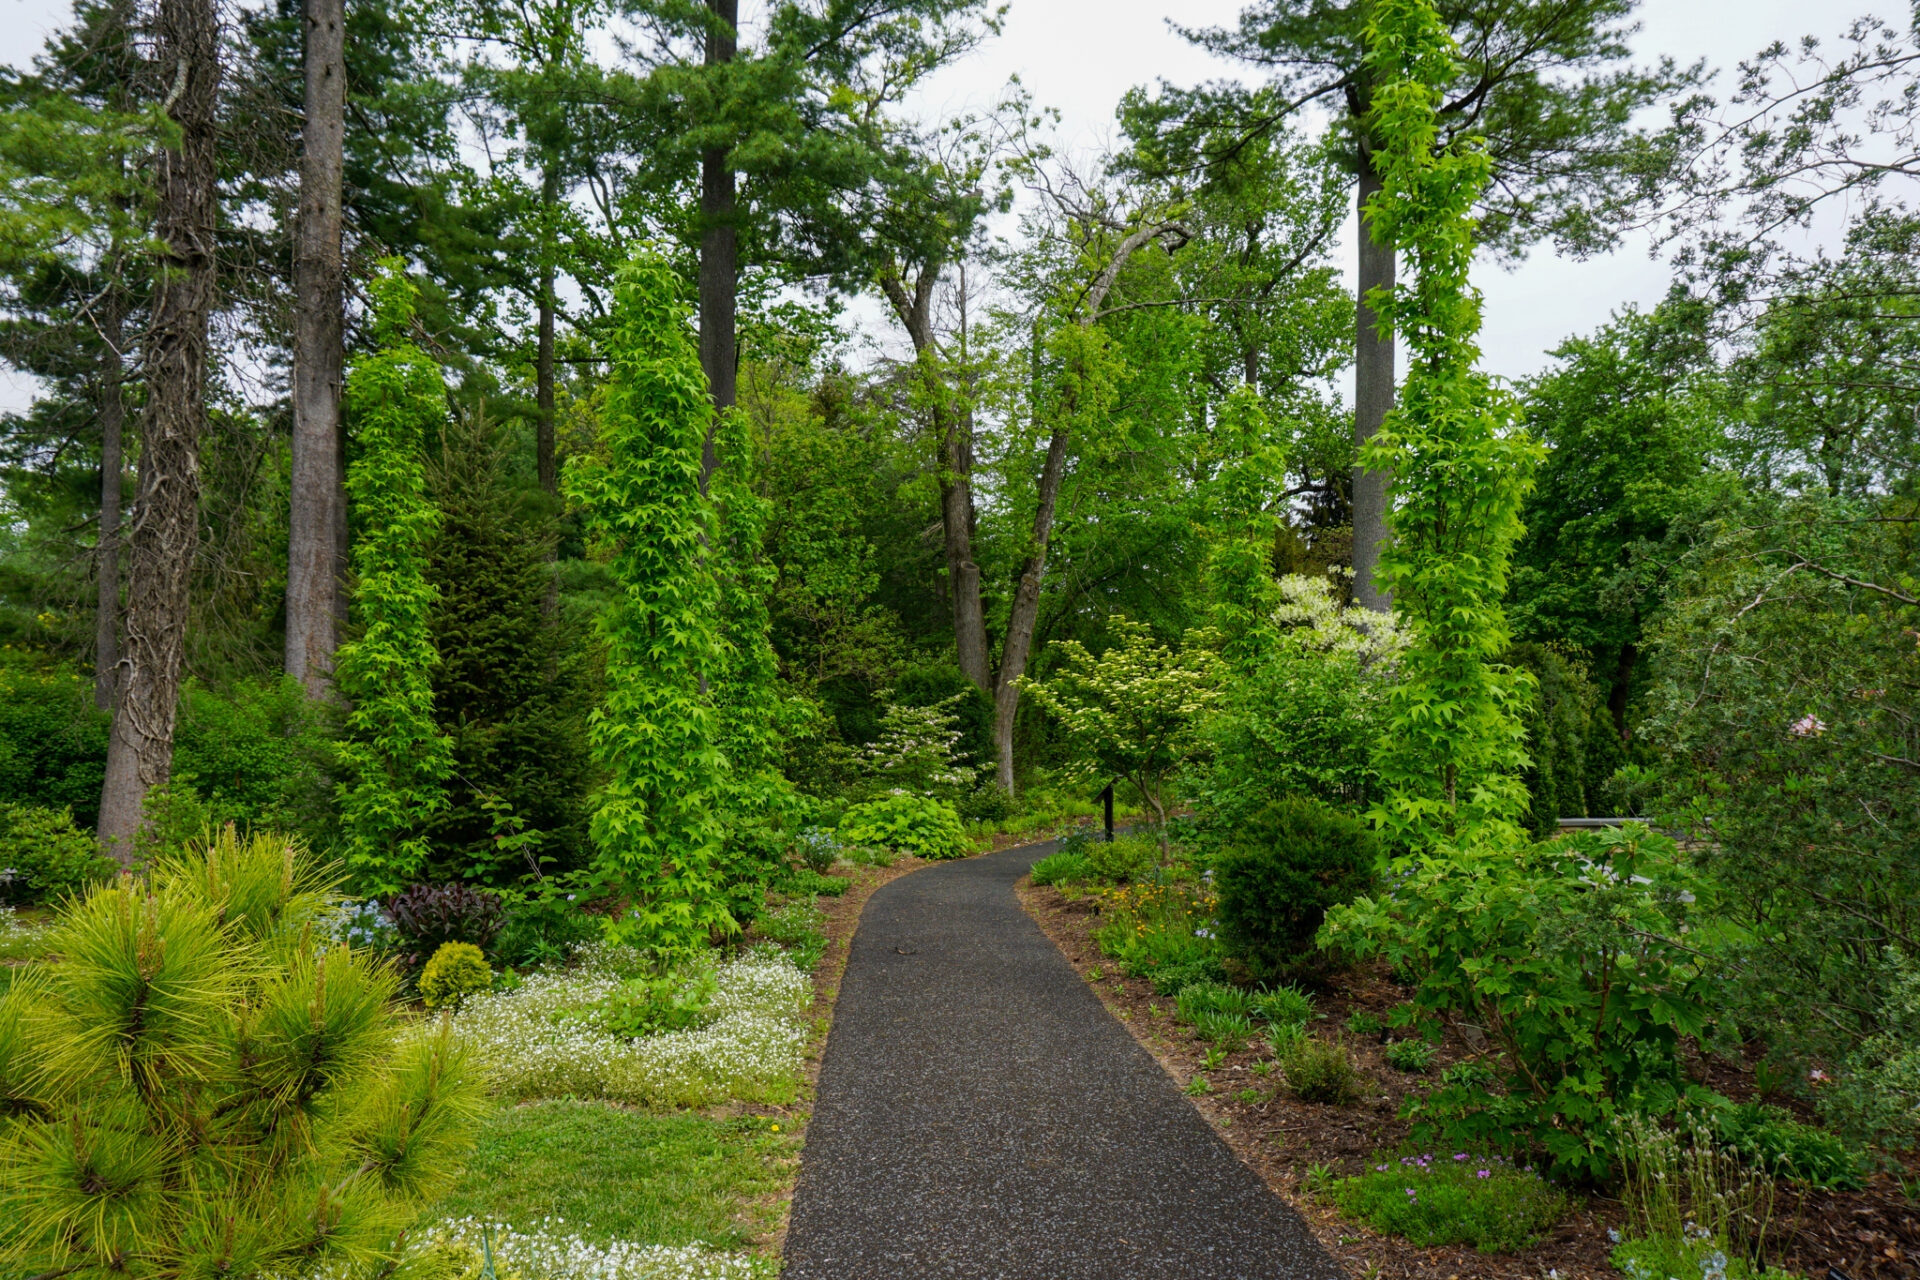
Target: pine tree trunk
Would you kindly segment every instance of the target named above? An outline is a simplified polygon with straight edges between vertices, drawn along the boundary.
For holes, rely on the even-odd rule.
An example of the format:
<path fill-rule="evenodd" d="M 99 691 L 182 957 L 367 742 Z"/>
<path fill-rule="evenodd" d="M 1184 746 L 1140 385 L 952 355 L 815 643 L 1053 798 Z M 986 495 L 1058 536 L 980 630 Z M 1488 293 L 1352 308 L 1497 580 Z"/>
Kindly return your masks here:
<path fill-rule="evenodd" d="M 717 417 L 733 406 L 737 398 L 736 306 L 738 263 L 738 238 L 735 224 L 736 178 L 726 149 L 716 148 L 703 151 L 701 209 L 704 226 L 698 263 L 699 355 L 709 383 Z M 738 0 L 707 0 L 707 9 L 726 29 L 708 33 L 704 63 L 710 68 L 732 63 L 737 51 Z M 703 451 L 701 484 L 703 492 L 717 463 L 714 428 L 710 426 Z"/>
<path fill-rule="evenodd" d="M 102 434 L 101 487 L 96 564 L 97 590 L 95 656 L 95 706 L 102 710 L 113 710 L 118 685 L 120 582 L 121 503 L 124 471 L 124 297 L 117 285 L 110 288 L 102 305 L 103 352 L 101 357 L 99 414 Z"/>
<path fill-rule="evenodd" d="M 292 396 L 293 412 L 285 673 L 303 682 L 310 697 L 329 697 L 343 603 L 340 556 L 345 527 L 340 408 L 343 359 L 342 209 L 345 85 L 343 0 L 307 0 L 305 27 L 305 118 L 303 126 L 300 206 L 296 234 Z"/>
<path fill-rule="evenodd" d="M 158 255 L 144 352 L 147 392 L 131 538 L 121 686 L 110 738 L 98 836 L 109 853 L 131 864 L 146 793 L 168 781 L 189 602 L 189 582 L 198 542 L 199 449 L 204 427 L 209 314 L 215 285 L 216 167 L 216 108 L 220 70 L 218 21 L 213 0 L 159 0 L 155 61 L 168 88 L 163 108 L 179 127 L 178 146 L 160 150 L 156 166 Z"/>
<path fill-rule="evenodd" d="M 1382 339 L 1377 332 L 1377 316 L 1364 300 L 1369 289 L 1392 286 L 1395 276 L 1395 249 L 1390 245 L 1376 244 L 1365 228 L 1365 204 L 1382 186 L 1369 161 L 1363 158 L 1357 198 L 1361 221 L 1358 252 L 1358 302 L 1355 356 L 1355 444 L 1362 446 L 1378 431 L 1395 398 L 1395 351 L 1393 338 Z M 1391 609 L 1390 596 L 1375 582 L 1380 546 L 1389 535 L 1388 500 L 1390 474 L 1363 469 L 1356 460 L 1352 486 L 1354 596 L 1356 603 L 1377 612 Z"/>

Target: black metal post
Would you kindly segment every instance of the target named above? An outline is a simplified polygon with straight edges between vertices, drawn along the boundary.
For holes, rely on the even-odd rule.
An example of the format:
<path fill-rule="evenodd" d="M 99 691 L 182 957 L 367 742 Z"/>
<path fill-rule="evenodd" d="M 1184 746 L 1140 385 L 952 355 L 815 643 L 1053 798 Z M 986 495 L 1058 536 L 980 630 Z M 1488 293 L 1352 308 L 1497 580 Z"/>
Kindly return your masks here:
<path fill-rule="evenodd" d="M 1110 781 L 1099 797 L 1103 803 L 1104 811 L 1105 838 L 1107 843 L 1112 843 L 1114 839 L 1114 787 Z"/>

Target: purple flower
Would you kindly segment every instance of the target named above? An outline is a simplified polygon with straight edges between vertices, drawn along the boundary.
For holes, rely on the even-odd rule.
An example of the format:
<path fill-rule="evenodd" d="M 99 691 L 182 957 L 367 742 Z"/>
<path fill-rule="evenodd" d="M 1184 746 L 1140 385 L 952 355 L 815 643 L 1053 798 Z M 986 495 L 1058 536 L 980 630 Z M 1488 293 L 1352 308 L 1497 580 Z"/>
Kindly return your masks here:
<path fill-rule="evenodd" d="M 1482 1169 L 1477 1172 L 1478 1179 L 1487 1179 L 1490 1175 L 1490 1170 Z"/>
<path fill-rule="evenodd" d="M 1456 1162 L 1465 1161 L 1468 1156 L 1464 1153 L 1456 1153 L 1453 1158 Z"/>

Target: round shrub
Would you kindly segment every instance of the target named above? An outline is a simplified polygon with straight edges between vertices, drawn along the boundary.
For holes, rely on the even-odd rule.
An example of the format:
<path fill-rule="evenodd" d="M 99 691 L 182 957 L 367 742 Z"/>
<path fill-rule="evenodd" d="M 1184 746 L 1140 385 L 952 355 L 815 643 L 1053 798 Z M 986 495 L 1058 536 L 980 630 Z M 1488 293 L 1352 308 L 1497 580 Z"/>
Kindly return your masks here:
<path fill-rule="evenodd" d="M 428 1008 L 458 1007 L 466 996 L 492 988 L 493 973 L 480 949 L 469 943 L 449 942 L 440 946 L 427 962 L 418 979 L 417 988 Z"/>
<path fill-rule="evenodd" d="M 1356 1100 L 1360 1092 L 1360 1081 L 1349 1052 L 1343 1044 L 1309 1037 L 1297 1037 L 1279 1062 L 1289 1088 L 1303 1101 L 1336 1105 L 1346 1105 Z"/>
<path fill-rule="evenodd" d="M 1158 844 L 1143 837 L 1123 833 L 1111 841 L 1093 841 L 1086 846 L 1085 855 L 1089 871 L 1097 878 L 1114 883 L 1123 883 L 1138 879 L 1156 864 L 1158 856 Z"/>
<path fill-rule="evenodd" d="M 839 833 L 846 844 L 878 846 L 932 860 L 961 857 L 969 850 L 964 831 L 954 808 L 942 802 L 913 794 L 895 793 L 850 808 L 840 822 Z"/>
<path fill-rule="evenodd" d="M 1245 824 L 1214 864 L 1220 935 L 1230 950 L 1244 959 L 1256 976 L 1267 978 L 1300 973 L 1314 967 L 1313 941 L 1329 908 L 1347 903 L 1373 887 L 1378 860 L 1377 840 L 1363 821 L 1308 799 L 1292 798 L 1268 805 Z"/>
<path fill-rule="evenodd" d="M 0 803 L 0 902 L 19 905 L 48 901 L 79 893 L 110 878 L 117 864 L 102 855 L 93 835 L 75 825 L 70 809 Z"/>

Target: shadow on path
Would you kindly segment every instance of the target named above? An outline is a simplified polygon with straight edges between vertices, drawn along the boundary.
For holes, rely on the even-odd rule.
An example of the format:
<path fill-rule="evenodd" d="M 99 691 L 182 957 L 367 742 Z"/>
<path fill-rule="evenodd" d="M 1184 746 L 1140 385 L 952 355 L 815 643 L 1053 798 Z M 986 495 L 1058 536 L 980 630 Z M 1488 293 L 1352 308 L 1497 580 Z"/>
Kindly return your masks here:
<path fill-rule="evenodd" d="M 919 1277 L 1144 1280 L 1333 1280 L 1343 1276 L 1298 1217 L 1231 1153 L 1152 1058 L 1110 1014 L 1018 904 L 1012 886 L 1052 845 L 1034 845 L 929 868 L 885 885 L 867 904 L 853 943 L 822 1065 L 786 1242 L 784 1276 L 794 1280 L 915 1280 Z"/>

